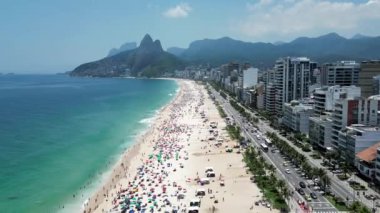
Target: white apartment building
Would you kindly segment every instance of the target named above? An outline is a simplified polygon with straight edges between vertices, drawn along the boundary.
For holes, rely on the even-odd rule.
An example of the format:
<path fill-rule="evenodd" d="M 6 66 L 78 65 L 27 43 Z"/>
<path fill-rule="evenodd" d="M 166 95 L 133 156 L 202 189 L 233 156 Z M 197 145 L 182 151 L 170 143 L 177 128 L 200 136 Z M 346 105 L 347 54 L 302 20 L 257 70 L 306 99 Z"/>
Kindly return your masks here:
<path fill-rule="evenodd" d="M 289 103 L 284 103 L 284 111 L 283 124 L 288 127 L 294 131 L 303 133 L 304 134 L 308 134 L 309 132 L 309 118 L 313 113 L 313 106 L 310 104 L 304 104 L 294 100 Z"/>
<path fill-rule="evenodd" d="M 325 112 L 329 112 L 333 111 L 335 104 L 337 100 L 347 98 L 349 99 L 359 97 L 361 96 L 361 91 L 360 87 L 354 86 L 341 86 L 337 85 L 335 86 L 326 86 L 319 88 L 315 89 L 312 96 L 313 96 L 314 102 L 314 113 L 316 116 L 325 114 Z"/>
<path fill-rule="evenodd" d="M 283 112 L 284 103 L 288 103 L 293 100 L 299 100 L 308 97 L 308 90 L 310 83 L 311 70 L 314 69 L 311 64 L 316 65 L 313 63 L 308 58 L 304 57 L 287 57 L 285 58 L 281 58 L 276 61 L 274 71 L 275 69 L 275 75 L 274 84 L 276 89 L 276 93 L 275 97 L 276 101 L 276 113 L 281 116 Z"/>
<path fill-rule="evenodd" d="M 243 70 L 243 88 L 250 88 L 256 86 L 258 82 L 258 74 L 259 70 L 256 68 L 249 68 L 245 70 Z"/>

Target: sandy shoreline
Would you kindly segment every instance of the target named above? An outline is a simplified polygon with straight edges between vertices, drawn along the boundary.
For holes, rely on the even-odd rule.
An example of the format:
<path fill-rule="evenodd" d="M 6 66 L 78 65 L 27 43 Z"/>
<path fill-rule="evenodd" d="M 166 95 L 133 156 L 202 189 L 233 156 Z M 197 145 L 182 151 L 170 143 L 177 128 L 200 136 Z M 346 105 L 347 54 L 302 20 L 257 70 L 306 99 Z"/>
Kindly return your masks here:
<path fill-rule="evenodd" d="M 167 104 L 160 109 L 154 119 L 151 123 L 147 130 L 137 137 L 133 146 L 129 147 L 121 156 L 119 160 L 114 164 L 110 173 L 103 183 L 101 183 L 99 188 L 87 199 L 83 205 L 81 212 L 94 212 L 95 210 L 99 211 L 101 205 L 109 196 L 113 196 L 117 190 L 117 186 L 122 186 L 119 181 L 123 178 L 126 178 L 128 172 L 136 172 L 132 170 L 135 169 L 136 171 L 136 166 L 132 166 L 138 164 L 139 159 L 137 158 L 139 154 L 150 148 L 146 143 L 152 134 L 154 129 L 159 123 L 161 115 L 165 110 L 169 106 L 176 101 L 180 95 L 181 89 L 181 84 L 176 80 L 179 86 L 179 90 L 174 98 Z M 135 164 L 130 164 L 133 162 Z"/>
<path fill-rule="evenodd" d="M 238 210 L 242 212 L 279 212 L 268 207 L 254 205 L 255 201 L 262 199 L 262 195 L 256 185 L 250 182 L 241 154 L 235 153 L 240 149 L 234 148 L 236 142 L 231 140 L 224 129 L 226 125 L 224 121 L 219 115 L 215 106 L 203 87 L 192 81 L 176 80 L 180 88 L 173 100 L 160 111 L 147 132 L 138 138 L 135 145 L 128 149 L 114 167 L 111 174 L 105 183 L 89 200 L 82 212 L 121 212 L 121 209 L 133 209 L 148 212 L 169 211 L 187 212 L 193 208 L 198 208 L 200 212 L 230 212 Z M 200 179 L 206 178 L 205 167 L 212 167 L 215 177 L 208 177 L 209 183 L 204 185 L 200 185 Z M 190 207 L 190 200 L 201 199 L 201 204 L 197 207 Z M 200 189 L 205 189 L 205 196 L 196 196 L 195 192 Z M 234 152 L 225 152 L 227 148 L 232 149 Z"/>

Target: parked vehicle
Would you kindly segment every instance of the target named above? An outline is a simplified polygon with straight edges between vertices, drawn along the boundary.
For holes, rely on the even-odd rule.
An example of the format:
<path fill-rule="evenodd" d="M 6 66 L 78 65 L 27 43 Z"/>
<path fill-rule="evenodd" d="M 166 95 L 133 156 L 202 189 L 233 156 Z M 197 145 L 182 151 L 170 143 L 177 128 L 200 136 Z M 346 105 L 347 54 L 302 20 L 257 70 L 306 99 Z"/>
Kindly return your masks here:
<path fill-rule="evenodd" d="M 300 183 L 299 181 L 299 186 L 302 188 L 306 188 L 306 184 L 302 181 Z"/>
<path fill-rule="evenodd" d="M 305 195 L 305 193 L 303 189 L 301 188 L 299 189 L 298 190 L 299 194 L 301 195 Z"/>
<path fill-rule="evenodd" d="M 311 191 L 310 196 L 311 198 L 316 199 L 317 199 L 317 197 L 316 193 L 312 192 Z"/>

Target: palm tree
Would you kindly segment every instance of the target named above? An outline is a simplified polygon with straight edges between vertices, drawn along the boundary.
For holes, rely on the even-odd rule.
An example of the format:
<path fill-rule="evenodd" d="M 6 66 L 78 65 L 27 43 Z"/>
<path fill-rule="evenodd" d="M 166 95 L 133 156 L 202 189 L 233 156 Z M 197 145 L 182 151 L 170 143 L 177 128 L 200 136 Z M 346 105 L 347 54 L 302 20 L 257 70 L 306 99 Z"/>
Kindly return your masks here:
<path fill-rule="evenodd" d="M 277 170 L 276 169 L 272 164 L 269 164 L 267 168 L 271 174 L 275 174 L 273 173 Z"/>
<path fill-rule="evenodd" d="M 320 177 L 321 182 L 323 185 L 325 190 L 327 189 L 325 188 L 331 184 L 331 181 L 327 174 L 324 175 Z"/>
<path fill-rule="evenodd" d="M 286 182 L 282 179 L 280 179 L 277 183 L 277 188 L 280 189 L 278 190 L 282 192 L 285 187 L 286 189 Z"/>
<path fill-rule="evenodd" d="M 279 191 L 281 195 L 284 199 L 287 199 L 289 196 L 289 191 L 286 185 L 286 182 L 282 179 L 280 180 L 278 180 L 277 183 L 276 187 Z"/>
<path fill-rule="evenodd" d="M 270 183 L 272 186 L 276 186 L 276 185 L 278 181 L 275 175 L 273 174 L 275 173 L 271 173 L 269 177 Z"/>
<path fill-rule="evenodd" d="M 319 171 L 320 170 L 316 167 L 313 167 L 311 170 L 311 176 L 313 180 L 315 177 L 318 177 Z"/>
<path fill-rule="evenodd" d="M 347 178 L 347 174 L 349 173 L 350 169 L 350 164 L 348 162 L 344 161 L 341 166 L 344 174 L 344 177 Z"/>
<path fill-rule="evenodd" d="M 322 168 L 319 168 L 317 171 L 317 175 L 321 180 L 321 177 L 328 175 L 327 174 L 326 170 Z"/>

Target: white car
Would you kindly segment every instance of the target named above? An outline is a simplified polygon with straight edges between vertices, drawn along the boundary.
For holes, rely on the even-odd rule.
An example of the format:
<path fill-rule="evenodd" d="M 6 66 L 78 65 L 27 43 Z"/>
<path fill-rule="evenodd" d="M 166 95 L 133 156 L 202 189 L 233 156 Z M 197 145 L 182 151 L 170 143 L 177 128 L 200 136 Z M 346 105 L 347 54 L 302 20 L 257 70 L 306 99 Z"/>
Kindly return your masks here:
<path fill-rule="evenodd" d="M 290 170 L 290 169 L 286 169 L 285 171 L 288 175 L 289 174 L 291 173 Z"/>

